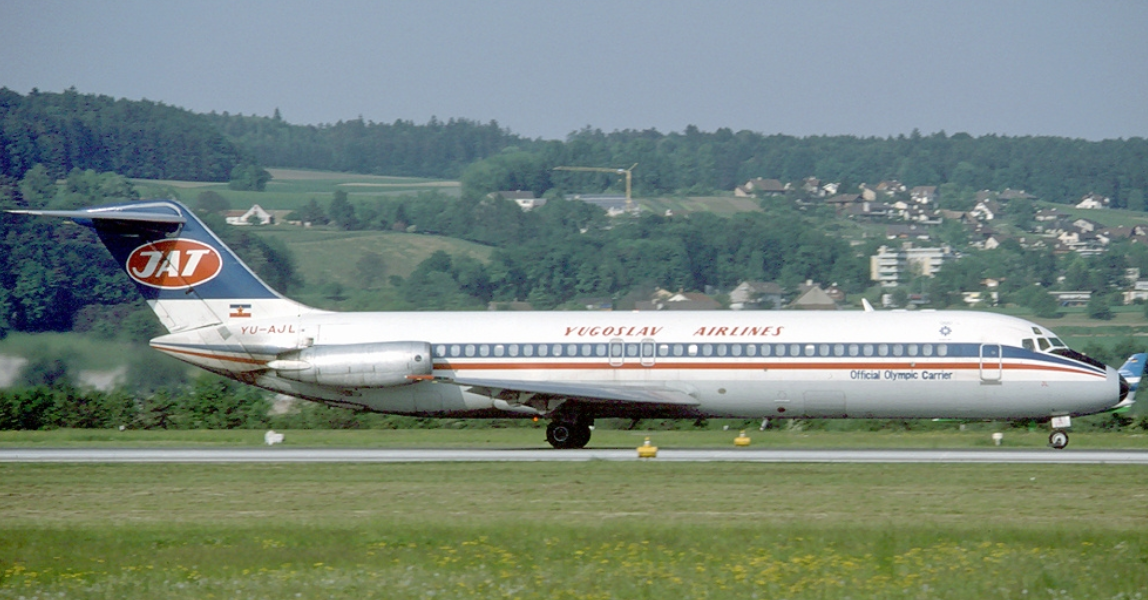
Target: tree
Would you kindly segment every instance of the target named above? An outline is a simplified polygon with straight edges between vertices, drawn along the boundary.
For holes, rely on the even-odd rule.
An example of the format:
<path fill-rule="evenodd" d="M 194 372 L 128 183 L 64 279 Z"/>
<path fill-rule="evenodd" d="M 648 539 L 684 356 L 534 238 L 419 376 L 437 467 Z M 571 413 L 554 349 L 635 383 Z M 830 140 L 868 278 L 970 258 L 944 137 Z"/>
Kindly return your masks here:
<path fill-rule="evenodd" d="M 229 189 L 240 191 L 257 191 L 261 192 L 265 190 L 267 184 L 272 178 L 269 172 L 257 165 L 249 163 L 236 165 L 231 171 L 228 185 Z"/>
<path fill-rule="evenodd" d="M 346 192 L 342 190 L 336 190 L 334 197 L 328 210 L 329 219 L 342 229 L 347 230 L 352 230 L 358 227 L 355 208 L 348 200 L 348 196 Z"/>
<path fill-rule="evenodd" d="M 1103 320 L 1111 320 L 1114 316 L 1109 305 L 1108 299 L 1103 294 L 1094 292 L 1086 306 L 1086 313 L 1090 319 Z"/>
<path fill-rule="evenodd" d="M 196 203 L 195 207 L 198 211 L 219 214 L 221 214 L 231 209 L 231 204 L 225 197 L 214 191 L 209 191 L 200 192 L 196 198 Z"/>
<path fill-rule="evenodd" d="M 362 252 L 355 265 L 356 269 L 357 279 L 363 289 L 371 289 L 380 281 L 385 277 L 386 269 L 385 262 L 381 254 L 372 250 Z"/>

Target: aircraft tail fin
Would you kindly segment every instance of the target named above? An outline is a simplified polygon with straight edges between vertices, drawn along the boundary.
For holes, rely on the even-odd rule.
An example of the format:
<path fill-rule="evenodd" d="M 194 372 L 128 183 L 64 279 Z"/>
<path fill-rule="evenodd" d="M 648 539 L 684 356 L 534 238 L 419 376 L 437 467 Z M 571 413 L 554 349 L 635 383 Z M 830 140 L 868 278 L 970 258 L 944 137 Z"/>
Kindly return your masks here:
<path fill-rule="evenodd" d="M 174 333 L 243 319 L 293 316 L 314 310 L 283 297 L 268 286 L 184 205 L 173 200 L 150 200 L 94 207 L 72 211 L 14 210 L 9 212 L 25 214 L 69 218 L 94 230 L 170 333 Z"/>
<path fill-rule="evenodd" d="M 1148 358 L 1148 353 L 1138 353 L 1130 356 L 1122 366 L 1118 370 L 1119 374 L 1126 380 L 1129 386 L 1129 393 L 1127 398 L 1131 400 L 1137 389 L 1143 376 Z"/>

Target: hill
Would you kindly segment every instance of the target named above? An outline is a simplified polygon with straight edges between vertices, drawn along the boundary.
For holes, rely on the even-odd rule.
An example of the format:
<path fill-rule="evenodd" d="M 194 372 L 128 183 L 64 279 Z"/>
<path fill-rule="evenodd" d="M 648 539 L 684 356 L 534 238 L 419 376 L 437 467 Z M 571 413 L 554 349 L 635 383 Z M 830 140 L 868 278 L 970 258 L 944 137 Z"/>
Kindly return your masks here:
<path fill-rule="evenodd" d="M 375 253 L 382 259 L 382 271 L 376 274 L 378 284 L 384 284 L 389 276 L 407 277 L 417 265 L 435 252 L 441 250 L 453 256 L 468 256 L 486 262 L 489 258 L 493 248 L 448 237 L 407 233 L 372 231 L 342 231 L 304 228 L 283 225 L 279 226 L 251 228 L 253 232 L 261 237 L 279 240 L 291 250 L 294 256 L 298 273 L 302 276 L 308 289 L 334 282 L 353 289 L 360 289 L 364 284 L 359 262 L 366 254 Z"/>

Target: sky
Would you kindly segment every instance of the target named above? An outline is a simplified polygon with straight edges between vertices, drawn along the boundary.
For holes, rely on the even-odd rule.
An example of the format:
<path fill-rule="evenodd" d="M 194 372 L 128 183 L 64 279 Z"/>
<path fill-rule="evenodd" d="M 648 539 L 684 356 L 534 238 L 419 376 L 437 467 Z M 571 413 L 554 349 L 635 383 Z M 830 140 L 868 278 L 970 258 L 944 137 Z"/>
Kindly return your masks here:
<path fill-rule="evenodd" d="M 195 111 L 271 115 L 277 108 L 286 122 L 318 125 L 357 118 L 378 122 L 462 118 L 498 124 L 528 138 L 562 139 L 585 126 L 606 131 L 654 128 L 666 134 L 694 125 L 706 132 L 725 127 L 768 134 L 892 136 L 913 132 L 1060 136 L 1093 140 L 1148 136 L 1148 2 L 1137 0 L 905 0 L 827 1 L 722 0 L 715 2 L 596 0 L 370 1 L 0 0 L 0 85 L 20 93 L 66 90 L 157 101 Z"/>

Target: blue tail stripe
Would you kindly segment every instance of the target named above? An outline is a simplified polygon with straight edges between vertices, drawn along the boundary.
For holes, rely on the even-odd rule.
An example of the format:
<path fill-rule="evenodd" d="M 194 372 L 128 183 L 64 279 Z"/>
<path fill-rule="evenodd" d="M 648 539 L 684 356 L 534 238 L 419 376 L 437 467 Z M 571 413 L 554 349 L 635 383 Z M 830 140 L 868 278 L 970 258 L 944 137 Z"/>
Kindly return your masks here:
<path fill-rule="evenodd" d="M 261 280 L 183 204 L 169 200 L 155 200 L 97 207 L 85 211 L 91 218 L 73 217 L 77 222 L 94 228 L 117 262 L 126 270 L 129 255 L 143 244 L 174 238 L 190 239 L 206 244 L 219 252 L 222 264 L 219 276 L 188 289 L 173 290 L 156 288 L 133 281 L 141 294 L 148 300 L 209 299 L 274 299 L 282 298 Z M 158 215 L 155 221 L 140 220 L 140 214 L 151 213 Z M 118 219 L 113 215 L 121 211 L 131 218 Z M 181 227 L 173 215 L 185 221 Z"/>

